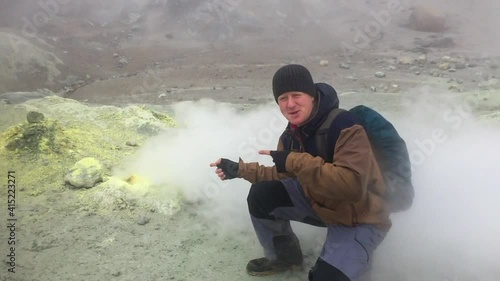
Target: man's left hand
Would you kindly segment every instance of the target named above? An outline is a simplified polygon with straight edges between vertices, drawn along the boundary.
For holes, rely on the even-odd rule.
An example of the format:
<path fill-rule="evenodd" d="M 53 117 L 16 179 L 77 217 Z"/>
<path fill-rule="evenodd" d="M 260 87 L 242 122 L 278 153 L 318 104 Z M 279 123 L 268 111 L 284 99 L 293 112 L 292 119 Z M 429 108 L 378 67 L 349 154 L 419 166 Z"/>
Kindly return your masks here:
<path fill-rule="evenodd" d="M 270 155 L 273 159 L 273 161 L 275 164 L 278 173 L 283 173 L 287 172 L 286 169 L 286 160 L 290 152 L 291 151 L 285 151 L 281 150 L 277 151 L 269 150 L 259 150 L 259 154 L 264 155 Z"/>

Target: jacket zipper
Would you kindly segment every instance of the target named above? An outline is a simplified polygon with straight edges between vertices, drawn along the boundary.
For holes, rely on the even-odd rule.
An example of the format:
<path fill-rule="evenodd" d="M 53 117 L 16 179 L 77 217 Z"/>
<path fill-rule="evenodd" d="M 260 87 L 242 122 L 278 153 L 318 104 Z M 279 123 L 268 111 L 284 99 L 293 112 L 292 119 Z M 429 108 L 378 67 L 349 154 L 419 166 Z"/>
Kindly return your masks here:
<path fill-rule="evenodd" d="M 299 152 L 304 152 L 305 150 L 304 144 L 299 133 L 295 130 L 288 129 L 287 131 L 286 129 L 286 133 L 292 137 L 292 139 L 293 139 L 299 142 Z M 292 147 L 290 147 L 289 149 L 290 151 Z M 292 142 L 290 145 L 292 146 Z"/>
<path fill-rule="evenodd" d="M 350 204 L 352 215 L 352 222 L 353 226 L 357 226 L 358 224 L 357 214 L 355 210 L 354 204 Z"/>

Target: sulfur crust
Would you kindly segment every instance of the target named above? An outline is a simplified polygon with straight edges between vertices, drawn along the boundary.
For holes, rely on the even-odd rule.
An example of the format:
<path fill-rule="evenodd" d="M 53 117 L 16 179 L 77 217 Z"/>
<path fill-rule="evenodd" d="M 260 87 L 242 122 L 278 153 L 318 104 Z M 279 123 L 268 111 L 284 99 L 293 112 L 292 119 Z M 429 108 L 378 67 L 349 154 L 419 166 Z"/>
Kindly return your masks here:
<path fill-rule="evenodd" d="M 37 124 L 25 122 L 9 127 L 0 134 L 0 158 L 8 160 L 3 162 L 7 169 L 16 171 L 19 176 L 18 187 L 31 196 L 37 196 L 49 192 L 65 190 L 69 188 L 64 182 L 64 177 L 78 161 L 84 159 L 83 163 L 92 166 L 95 158 L 102 164 L 103 181 L 92 188 L 73 191 L 80 197 L 80 203 L 100 211 L 110 211 L 122 208 L 130 210 L 142 208 L 167 214 L 172 214 L 179 210 L 182 204 L 182 196 L 178 188 L 154 185 L 150 180 L 134 173 L 124 177 L 113 176 L 113 169 L 120 166 L 125 158 L 133 156 L 139 147 L 126 145 L 127 140 L 140 145 L 149 138 L 162 130 L 176 127 L 175 120 L 166 114 L 141 106 L 116 107 L 112 106 L 91 106 L 57 96 L 49 96 L 41 99 L 28 101 L 18 106 L 28 111 L 36 111 L 44 114 L 45 119 Z"/>

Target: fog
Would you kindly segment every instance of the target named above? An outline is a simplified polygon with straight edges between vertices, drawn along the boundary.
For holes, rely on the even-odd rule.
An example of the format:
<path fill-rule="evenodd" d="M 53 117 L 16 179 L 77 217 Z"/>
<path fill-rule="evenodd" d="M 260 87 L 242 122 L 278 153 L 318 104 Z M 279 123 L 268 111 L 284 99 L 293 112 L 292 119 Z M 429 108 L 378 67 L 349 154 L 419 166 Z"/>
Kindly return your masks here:
<path fill-rule="evenodd" d="M 497 15 L 500 10 L 500 2 L 493 0 L 478 1 L 474 0 L 453 1 L 449 0 L 400 0 L 332 1 L 318 0 L 310 1 L 296 0 L 292 1 L 274 0 L 263 2 L 244 0 L 116 0 L 108 1 L 86 0 L 47 0 L 33 1 L 25 0 L 15 1 L 1 0 L 0 5 L 0 27 L 9 27 L 29 33 L 28 29 L 36 28 L 39 33 L 47 32 L 52 22 L 64 17 L 68 20 L 75 17 L 86 19 L 88 24 L 96 29 L 103 26 L 113 26 L 127 30 L 127 24 L 133 25 L 140 33 L 144 44 L 154 44 L 150 40 L 156 40 L 167 33 L 173 34 L 178 39 L 183 39 L 230 43 L 246 38 L 248 32 L 258 32 L 262 39 L 273 38 L 289 39 L 301 45 L 299 38 L 311 42 L 308 47 L 313 48 L 320 42 L 326 50 L 336 44 L 330 44 L 331 40 L 352 43 L 358 32 L 365 33 L 371 37 L 370 30 L 373 22 L 377 27 L 373 41 L 383 32 L 384 40 L 397 42 L 405 34 L 404 30 L 408 23 L 408 17 L 415 6 L 425 5 L 446 16 L 447 22 L 447 30 L 443 35 L 455 37 L 457 46 L 463 50 L 481 52 L 487 55 L 499 55 L 496 47 L 500 42 L 500 36 L 496 30 L 500 23 Z M 170 41 L 163 38 L 165 44 Z"/>
<path fill-rule="evenodd" d="M 496 127 L 492 127 L 474 117 L 473 110 L 475 103 L 471 100 L 458 99 L 452 95 L 441 94 L 434 89 L 425 88 L 417 90 L 422 94 L 420 99 L 410 105 L 404 113 L 405 117 L 394 122 L 405 139 L 409 148 L 413 171 L 413 178 L 416 194 L 413 206 L 409 211 L 392 215 L 393 227 L 377 254 L 376 272 L 381 280 L 497 280 L 499 272 L 498 265 L 500 245 L 497 240 L 500 233 L 500 228 L 495 222 L 500 211 L 500 207 L 495 200 L 500 194 L 499 187 L 498 161 L 500 154 L 500 149 L 496 144 L 500 139 L 500 130 Z"/>

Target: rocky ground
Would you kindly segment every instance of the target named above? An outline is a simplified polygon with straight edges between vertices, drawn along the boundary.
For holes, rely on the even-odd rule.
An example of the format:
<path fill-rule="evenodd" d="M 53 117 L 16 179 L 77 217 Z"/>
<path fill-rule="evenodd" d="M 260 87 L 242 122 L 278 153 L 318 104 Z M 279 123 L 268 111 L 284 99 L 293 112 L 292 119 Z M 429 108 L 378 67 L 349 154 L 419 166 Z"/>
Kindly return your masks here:
<path fill-rule="evenodd" d="M 7 243 L 8 232 L 2 229 L 0 280 L 255 280 L 243 271 L 247 261 L 261 254 L 249 222 L 233 229 L 225 229 L 200 215 L 203 203 L 183 199 L 180 187 L 168 187 L 165 194 L 165 181 L 140 178 L 139 167 L 117 171 L 150 139 L 164 131 L 178 128 L 168 115 L 173 113 L 172 106 L 181 101 L 195 101 L 206 98 L 229 103 L 242 111 L 272 103 L 270 84 L 274 71 L 284 63 L 302 63 L 310 69 L 316 80 L 332 84 L 338 91 L 345 108 L 362 102 L 396 117 L 399 108 L 419 99 L 422 86 L 429 86 L 432 93 L 473 100 L 474 114 L 493 120 L 500 118 L 500 54 L 494 14 L 500 7 L 494 2 L 484 10 L 470 1 L 435 2 L 436 9 L 412 7 L 414 1 L 398 1 L 399 5 L 391 6 L 394 1 L 366 1 L 364 5 L 343 1 L 320 1 L 284 3 L 276 0 L 265 5 L 244 1 L 86 1 L 63 4 L 61 0 L 49 8 L 24 1 L 0 1 L 0 90 L 1 172 L 16 171 L 16 247 L 15 274 L 8 273 L 10 248 Z M 100 161 L 98 176 L 92 182 L 92 188 L 78 187 L 67 177 L 71 167 L 86 156 Z M 312 231 L 321 238 L 322 230 L 301 231 L 307 268 L 312 265 L 319 251 L 318 239 L 303 234 Z M 306 271 L 266 278 L 262 280 L 305 280 Z M 43 113 L 43 121 L 31 113 L 31 123 L 26 119 L 30 112 Z M 2 195 L 2 209 L 7 210 L 6 190 Z M 377 280 L 396 280 L 379 273 Z M 37 13 L 46 15 L 47 22 L 36 18 Z M 8 213 L 2 212 L 2 221 L 6 223 Z M 239 203 L 244 206 L 245 198 L 243 193 Z"/>

